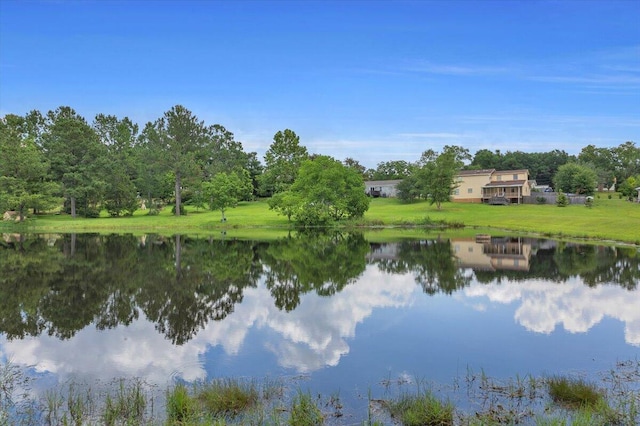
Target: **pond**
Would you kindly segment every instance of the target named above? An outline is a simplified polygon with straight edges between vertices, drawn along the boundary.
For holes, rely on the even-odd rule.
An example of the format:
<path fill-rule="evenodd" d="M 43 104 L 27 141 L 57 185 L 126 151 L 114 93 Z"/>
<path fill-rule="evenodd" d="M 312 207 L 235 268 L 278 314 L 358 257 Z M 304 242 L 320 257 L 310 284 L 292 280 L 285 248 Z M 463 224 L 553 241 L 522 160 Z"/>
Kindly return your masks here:
<path fill-rule="evenodd" d="M 640 354 L 640 254 L 636 248 L 592 245 L 519 237 L 441 238 L 384 243 L 368 241 L 359 233 L 292 236 L 272 241 L 248 241 L 214 238 L 79 234 L 57 235 L 4 235 L 0 245 L 0 363 L 9 361 L 37 379 L 29 391 L 37 395 L 68 381 L 91 383 L 132 376 L 160 386 L 177 381 L 191 382 L 222 377 L 285 378 L 293 388 L 325 395 L 341 395 L 341 424 L 355 424 L 367 416 L 368 396 L 380 397 L 388 384 L 421 380 L 448 385 L 477 370 L 499 379 L 529 374 L 539 376 L 572 372 L 587 376 L 606 371 L 620 361 L 637 359 Z"/>

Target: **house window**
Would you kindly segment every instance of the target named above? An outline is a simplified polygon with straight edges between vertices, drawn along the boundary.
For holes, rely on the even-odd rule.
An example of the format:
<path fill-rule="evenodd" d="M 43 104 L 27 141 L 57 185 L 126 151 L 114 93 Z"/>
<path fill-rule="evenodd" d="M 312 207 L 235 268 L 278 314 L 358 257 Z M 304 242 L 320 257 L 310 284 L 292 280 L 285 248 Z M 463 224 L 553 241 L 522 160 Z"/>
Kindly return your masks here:
<path fill-rule="evenodd" d="M 513 180 L 518 180 L 518 174 L 514 174 L 513 176 Z"/>
<path fill-rule="evenodd" d="M 473 193 L 473 188 L 468 188 L 468 192 L 469 194 Z"/>
<path fill-rule="evenodd" d="M 501 181 L 502 180 L 502 176 L 500 175 L 498 175 L 497 178 L 498 181 Z"/>
<path fill-rule="evenodd" d="M 459 190 L 457 189 L 456 188 L 453 192 L 454 195 L 459 195 Z"/>

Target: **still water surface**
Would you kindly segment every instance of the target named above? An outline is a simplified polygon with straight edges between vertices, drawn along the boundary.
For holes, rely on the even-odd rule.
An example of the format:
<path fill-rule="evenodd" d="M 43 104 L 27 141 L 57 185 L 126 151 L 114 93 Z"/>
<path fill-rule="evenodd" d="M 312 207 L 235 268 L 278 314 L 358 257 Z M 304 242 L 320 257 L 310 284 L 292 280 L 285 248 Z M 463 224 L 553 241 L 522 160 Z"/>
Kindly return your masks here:
<path fill-rule="evenodd" d="M 0 361 L 11 360 L 38 378 L 41 389 L 71 380 L 109 380 L 120 377 L 138 377 L 161 386 L 173 380 L 195 381 L 223 377 L 290 377 L 301 388 L 324 394 L 339 392 L 346 404 L 361 414 L 367 394 L 386 380 L 410 377 L 448 384 L 472 368 L 498 378 L 525 374 L 540 375 L 576 372 L 587 375 L 609 369 L 619 360 L 637 359 L 640 354 L 640 254 L 636 248 L 595 246 L 525 238 L 409 240 L 396 243 L 371 243 L 359 234 L 306 235 L 267 242 L 155 236 L 69 234 L 65 235 L 5 235 L 0 244 Z"/>

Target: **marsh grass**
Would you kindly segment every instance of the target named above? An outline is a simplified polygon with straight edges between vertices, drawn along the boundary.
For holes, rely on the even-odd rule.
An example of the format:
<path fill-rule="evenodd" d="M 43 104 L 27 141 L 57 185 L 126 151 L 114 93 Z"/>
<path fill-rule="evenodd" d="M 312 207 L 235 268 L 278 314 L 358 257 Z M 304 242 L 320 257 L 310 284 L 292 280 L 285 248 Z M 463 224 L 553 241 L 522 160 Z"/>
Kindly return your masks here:
<path fill-rule="evenodd" d="M 119 380 L 117 389 L 114 394 L 108 393 L 105 399 L 105 405 L 102 416 L 102 420 L 106 426 L 113 426 L 123 424 L 141 424 L 143 423 L 147 405 L 147 397 L 143 387 L 143 383 L 139 380 L 134 380 L 129 384 L 123 379 Z"/>
<path fill-rule="evenodd" d="M 194 392 L 196 398 L 202 406 L 204 411 L 216 417 L 221 416 L 235 416 L 254 407 L 259 403 L 260 393 L 254 381 L 244 382 L 237 379 L 228 378 L 230 379 L 221 379 L 206 383 L 197 384 Z"/>
<path fill-rule="evenodd" d="M 324 417 L 320 409 L 309 392 L 303 392 L 299 389 L 291 403 L 290 415 L 288 423 L 291 426 L 316 426 L 324 424 Z"/>
<path fill-rule="evenodd" d="M 568 408 L 574 409 L 586 407 L 592 408 L 595 407 L 604 400 L 605 396 L 604 392 L 599 389 L 596 385 L 581 378 L 573 378 L 562 376 L 554 376 L 547 380 L 548 391 L 551 398 L 554 402 Z"/>
<path fill-rule="evenodd" d="M 398 420 L 405 426 L 448 426 L 454 424 L 454 406 L 450 401 L 444 402 L 437 398 L 429 391 L 419 391 L 415 394 L 411 394 L 405 393 L 398 398 L 387 402 L 386 405 L 392 417 Z"/>
<path fill-rule="evenodd" d="M 390 376 L 380 382 L 385 398 L 373 399 L 374 390 L 361 397 L 368 402 L 366 412 L 356 413 L 349 411 L 343 416 L 343 396 L 338 392 L 323 396 L 301 391 L 294 383 L 297 379 L 267 379 L 262 383 L 241 379 L 223 379 L 192 384 L 179 383 L 168 387 L 159 410 L 155 410 L 157 389 L 140 380 L 115 380 L 106 384 L 66 383 L 46 392 L 38 399 L 29 389 L 29 381 L 24 372 L 12 364 L 0 364 L 0 425 L 180 425 L 184 426 L 199 425 L 215 426 L 232 425 L 364 425 L 425 425 L 496 426 L 501 425 L 572 426 L 631 426 L 640 424 L 638 405 L 640 401 L 640 360 L 619 362 L 611 371 L 593 375 L 602 379 L 595 384 L 583 381 L 589 387 L 594 387 L 597 395 L 590 403 L 559 404 L 551 394 L 550 379 L 564 383 L 562 387 L 574 387 L 581 380 L 557 376 L 550 378 L 536 378 L 528 375 L 499 380 L 481 370 L 478 374 L 467 368 L 466 376 L 456 379 L 451 386 L 430 383 L 403 375 L 396 379 Z"/>

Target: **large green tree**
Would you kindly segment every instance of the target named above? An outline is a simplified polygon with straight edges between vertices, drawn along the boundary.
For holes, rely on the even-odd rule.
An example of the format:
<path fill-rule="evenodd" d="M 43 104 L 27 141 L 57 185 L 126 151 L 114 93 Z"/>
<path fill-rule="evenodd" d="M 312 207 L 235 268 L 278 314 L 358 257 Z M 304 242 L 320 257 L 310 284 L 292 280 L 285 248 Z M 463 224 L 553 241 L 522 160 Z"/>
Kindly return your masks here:
<path fill-rule="evenodd" d="M 293 130 L 286 129 L 283 131 L 279 131 L 274 135 L 272 143 L 264 156 L 265 162 L 265 167 L 260 179 L 261 194 L 266 195 L 270 195 L 287 190 L 293 183 L 298 175 L 298 171 L 301 165 L 309 156 L 307 148 L 300 144 L 299 138 Z"/>
<path fill-rule="evenodd" d="M 364 191 L 364 182 L 362 176 L 356 169 L 345 166 L 339 161 L 327 156 L 320 155 L 311 160 L 305 161 L 300 168 L 298 176 L 289 190 L 293 196 L 282 198 L 282 202 L 288 202 L 292 200 L 298 205 L 291 210 L 297 223 L 304 226 L 324 225 L 336 220 L 362 217 L 369 206 L 369 200 Z M 272 203 L 270 207 L 288 216 L 287 211 L 276 204 Z M 287 203 L 287 209 L 291 208 Z"/>
<path fill-rule="evenodd" d="M 98 136 L 92 127 L 88 125 L 85 119 L 68 106 L 63 106 L 47 113 L 46 122 L 46 131 L 43 135 L 43 146 L 45 153 L 51 165 L 51 175 L 53 180 L 61 184 L 63 194 L 69 205 L 71 215 L 74 219 L 77 213 L 78 201 L 83 201 L 85 216 L 91 208 L 94 212 L 102 198 L 105 186 L 102 170 L 103 162 L 106 158 L 104 146 L 100 144 Z"/>
<path fill-rule="evenodd" d="M 107 148 L 108 158 L 104 167 L 106 185 L 105 194 L 105 207 L 112 216 L 118 216 L 122 214 L 132 214 L 138 208 L 137 192 L 135 184 L 137 173 L 136 159 L 134 153 L 134 148 L 138 138 L 138 125 L 134 123 L 127 117 L 120 119 L 112 115 L 98 114 L 94 120 L 93 126 L 101 142 Z"/>
<path fill-rule="evenodd" d="M 183 187 L 189 185 L 198 186 L 202 178 L 202 164 L 199 160 L 203 159 L 203 153 L 209 142 L 209 133 L 203 122 L 198 119 L 194 114 L 182 105 L 176 105 L 166 112 L 164 116 L 145 128 L 144 136 L 149 139 L 147 143 L 151 156 L 162 166 L 162 170 L 171 173 L 174 183 L 175 207 L 175 213 L 178 217 L 182 211 L 182 195 Z"/>
<path fill-rule="evenodd" d="M 554 179 L 554 185 L 557 192 L 562 192 L 579 194 L 584 195 L 593 195 L 597 184 L 597 174 L 592 168 L 575 163 L 567 163 L 559 168 Z"/>
<path fill-rule="evenodd" d="M 60 201 L 55 195 L 59 188 L 56 183 L 47 180 L 49 165 L 40 149 L 36 144 L 35 139 L 28 130 L 26 118 L 9 114 L 0 120 L 0 210 L 9 209 L 18 211 L 19 220 L 23 221 L 27 208 L 44 209 L 52 207 Z"/>
<path fill-rule="evenodd" d="M 464 160 L 470 159 L 470 154 L 466 149 L 456 146 L 445 146 L 440 154 L 432 150 L 428 150 L 423 153 L 420 162 L 423 165 L 416 172 L 416 181 L 421 192 L 428 200 L 432 204 L 436 204 L 439 211 L 443 202 L 448 202 L 453 191 L 457 186 L 456 177 L 460 170 L 464 164 Z"/>

